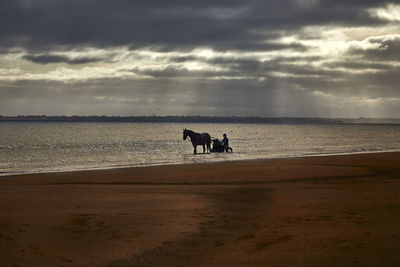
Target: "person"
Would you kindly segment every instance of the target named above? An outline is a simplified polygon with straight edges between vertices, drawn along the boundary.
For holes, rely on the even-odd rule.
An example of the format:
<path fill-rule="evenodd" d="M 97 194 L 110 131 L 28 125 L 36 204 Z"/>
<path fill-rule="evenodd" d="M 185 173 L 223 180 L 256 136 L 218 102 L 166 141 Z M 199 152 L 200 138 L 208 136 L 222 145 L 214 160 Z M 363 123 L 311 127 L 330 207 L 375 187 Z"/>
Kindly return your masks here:
<path fill-rule="evenodd" d="M 225 132 L 223 135 L 223 138 L 221 142 L 222 146 L 224 151 L 228 152 L 229 144 L 229 138 L 228 140 L 227 136 Z"/>

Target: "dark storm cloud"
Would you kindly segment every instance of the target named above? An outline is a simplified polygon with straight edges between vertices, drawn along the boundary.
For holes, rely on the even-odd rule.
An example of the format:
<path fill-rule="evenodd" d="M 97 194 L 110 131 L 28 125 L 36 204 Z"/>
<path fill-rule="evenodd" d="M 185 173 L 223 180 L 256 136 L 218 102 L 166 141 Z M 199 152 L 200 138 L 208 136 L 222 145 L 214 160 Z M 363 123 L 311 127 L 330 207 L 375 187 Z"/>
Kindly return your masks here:
<path fill-rule="evenodd" d="M 330 69 L 322 69 L 309 65 L 306 63 L 298 64 L 299 59 L 290 58 L 284 59 L 280 58 L 262 62 L 256 59 L 215 58 L 209 59 L 194 57 L 184 57 L 177 60 L 179 63 L 182 59 L 183 62 L 194 61 L 206 63 L 211 66 L 205 70 L 190 70 L 184 67 L 179 67 L 169 66 L 163 69 L 139 68 L 135 68 L 131 70 L 134 73 L 141 75 L 150 76 L 154 78 L 163 78 L 167 79 L 184 78 L 203 78 L 208 79 L 224 77 L 224 78 L 239 79 L 264 79 L 273 77 L 277 71 L 283 75 L 291 76 L 295 75 L 300 76 L 308 76 L 306 77 L 317 76 L 323 78 L 335 78 L 339 75 L 343 75 L 343 71 L 341 71 Z M 306 57 L 301 60 L 307 61 L 320 59 L 317 57 Z M 296 64 L 291 64 L 295 62 Z"/>
<path fill-rule="evenodd" d="M 41 55 L 24 55 L 22 58 L 32 62 L 40 64 L 61 63 L 65 63 L 74 65 L 75 64 L 84 64 L 96 62 L 103 60 L 99 58 L 84 57 L 74 58 L 70 58 L 65 56 L 55 55 L 43 54 L 39 54 Z"/>
<path fill-rule="evenodd" d="M 378 23 L 377 19 L 370 17 L 362 8 L 384 5 L 386 1 L 314 1 L 310 0 L 252 1 L 172 1 L 159 0 L 147 1 L 64 0 L 56 1 L 34 0 L 2 0 L 0 4 L 0 42 L 3 47 L 21 46 L 29 50 L 38 51 L 52 47 L 64 49 L 81 45 L 100 46 L 128 45 L 133 48 L 151 46 L 161 49 L 191 49 L 198 46 L 207 46 L 218 49 L 264 50 L 279 49 L 265 43 L 264 40 L 272 40 L 307 25 L 335 24 L 358 25 L 365 23 Z"/>
<path fill-rule="evenodd" d="M 324 66 L 328 67 L 329 68 L 342 68 L 352 70 L 359 70 L 361 71 L 370 69 L 383 71 L 397 69 L 397 68 L 392 66 L 391 64 L 374 62 L 368 62 L 362 61 L 364 62 L 350 61 L 351 62 L 345 61 L 336 61 L 338 62 L 324 64 Z"/>
<path fill-rule="evenodd" d="M 369 37 L 363 41 L 364 48 L 363 46 L 359 47 L 355 47 L 349 50 L 349 54 L 353 54 L 358 55 L 364 58 L 369 60 L 390 61 L 400 61 L 400 34 L 398 35 L 385 36 Z"/>
<path fill-rule="evenodd" d="M 156 79 L 162 79 L 163 81 L 187 78 L 200 80 L 201 79 L 209 79 L 213 80 L 224 79 L 231 79 L 232 84 L 239 81 L 248 83 L 244 88 L 248 89 L 256 87 L 267 91 L 273 89 L 280 88 L 283 86 L 287 89 L 300 89 L 308 91 L 323 91 L 333 94 L 337 93 L 341 95 L 363 95 L 363 94 L 380 96 L 391 95 L 395 95 L 400 97 L 397 87 L 399 83 L 400 71 L 399 67 L 385 62 L 347 61 L 335 61 L 318 65 L 309 64 L 313 62 L 318 62 L 321 58 L 317 56 L 313 56 L 300 58 L 278 58 L 271 60 L 267 60 L 262 62 L 256 59 L 228 58 L 217 57 L 208 59 L 191 56 L 179 58 L 175 61 L 183 62 L 198 61 L 208 64 L 217 69 L 209 68 L 206 70 L 190 70 L 186 68 L 169 66 L 163 69 L 137 68 L 130 70 L 134 73 L 149 76 Z M 214 81 L 215 87 L 219 87 L 223 84 L 227 84 L 220 81 Z M 230 85 L 224 89 L 227 93 L 233 87 Z M 244 89 L 243 94 L 249 93 Z"/>
<path fill-rule="evenodd" d="M 341 104 L 347 101 L 349 110 L 353 108 L 353 99 L 374 98 L 392 98 L 392 103 L 400 102 L 399 79 L 400 42 L 395 23 L 375 15 L 374 7 L 386 9 L 391 1 L 371 0 L 283 0 L 279 1 L 243 0 L 220 1 L 148 0 L 137 1 L 119 0 L 112 1 L 100 0 L 1 0 L 0 5 L 0 64 L 0 114 L 40 113 L 51 114 L 153 114 L 155 109 L 162 108 L 162 114 L 260 115 L 275 116 L 331 116 L 329 108 L 336 109 L 336 116 L 344 114 Z M 76 66 L 51 65 L 58 63 Z M 25 61 L 40 64 L 34 66 Z"/>
<path fill-rule="evenodd" d="M 192 71 L 186 68 L 181 68 L 167 67 L 167 68 L 160 70 L 154 70 L 150 69 L 142 70 L 138 68 L 133 69 L 132 72 L 143 75 L 150 76 L 154 78 L 193 78 L 198 77 L 196 78 L 206 77 L 211 78 L 209 77 L 214 77 L 223 75 L 224 74 L 220 72 L 204 71 Z"/>

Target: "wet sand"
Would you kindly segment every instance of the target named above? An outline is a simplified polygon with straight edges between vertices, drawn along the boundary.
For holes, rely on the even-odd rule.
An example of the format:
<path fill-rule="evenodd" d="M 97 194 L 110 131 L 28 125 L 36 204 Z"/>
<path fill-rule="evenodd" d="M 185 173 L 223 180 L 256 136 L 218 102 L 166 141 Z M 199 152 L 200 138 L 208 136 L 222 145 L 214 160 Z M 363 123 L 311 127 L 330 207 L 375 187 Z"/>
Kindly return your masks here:
<path fill-rule="evenodd" d="M 108 267 L 137 266 L 400 266 L 400 152 L 350 155 L 217 163 L 207 164 L 182 165 L 25 175 L 0 177 L 0 266 L 104 266 Z"/>

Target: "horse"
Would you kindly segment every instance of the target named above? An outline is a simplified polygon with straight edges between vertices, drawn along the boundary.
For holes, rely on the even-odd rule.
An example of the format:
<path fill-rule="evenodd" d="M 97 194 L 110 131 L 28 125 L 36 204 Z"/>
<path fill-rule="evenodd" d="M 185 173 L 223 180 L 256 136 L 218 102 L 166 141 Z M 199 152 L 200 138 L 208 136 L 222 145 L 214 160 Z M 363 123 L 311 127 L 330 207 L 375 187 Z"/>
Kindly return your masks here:
<path fill-rule="evenodd" d="M 191 130 L 189 130 L 185 128 L 183 131 L 183 140 L 186 140 L 187 136 L 189 136 L 192 144 L 194 148 L 194 154 L 197 154 L 196 148 L 198 144 L 203 146 L 203 152 L 204 154 L 206 150 L 205 145 L 207 145 L 207 152 L 210 152 L 211 150 L 211 136 L 207 133 L 197 133 Z"/>

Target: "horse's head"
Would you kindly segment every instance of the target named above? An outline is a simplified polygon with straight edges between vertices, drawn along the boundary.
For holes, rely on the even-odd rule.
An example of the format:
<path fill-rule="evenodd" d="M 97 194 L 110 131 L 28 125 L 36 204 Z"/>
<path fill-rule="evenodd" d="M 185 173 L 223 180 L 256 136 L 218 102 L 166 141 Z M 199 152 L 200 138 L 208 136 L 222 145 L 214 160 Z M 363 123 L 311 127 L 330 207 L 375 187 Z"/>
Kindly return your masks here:
<path fill-rule="evenodd" d="M 186 139 L 189 134 L 188 130 L 185 128 L 183 131 L 183 140 L 187 140 Z"/>

